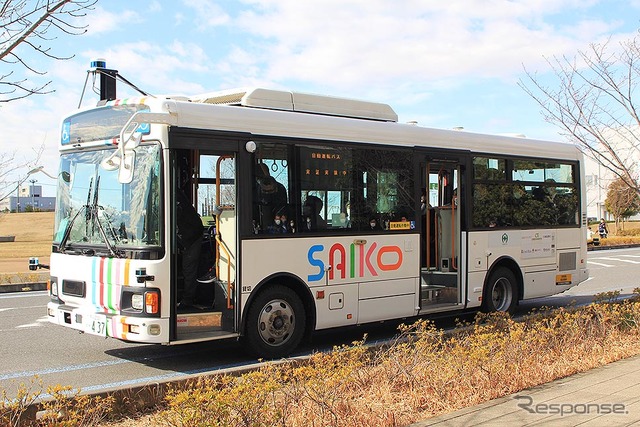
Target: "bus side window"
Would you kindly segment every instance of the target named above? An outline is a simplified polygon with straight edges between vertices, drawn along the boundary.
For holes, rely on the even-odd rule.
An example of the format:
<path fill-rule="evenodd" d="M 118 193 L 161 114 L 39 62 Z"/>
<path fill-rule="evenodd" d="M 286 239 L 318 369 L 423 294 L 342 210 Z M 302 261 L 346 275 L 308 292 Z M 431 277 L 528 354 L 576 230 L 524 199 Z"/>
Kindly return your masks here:
<path fill-rule="evenodd" d="M 290 192 L 287 188 L 290 184 L 289 177 L 288 145 L 281 143 L 265 143 L 259 145 L 255 157 L 253 169 L 253 206 L 252 225 L 254 234 L 263 234 L 278 235 L 289 231 L 280 227 L 285 220 L 290 225 L 290 220 L 293 216 L 290 211 L 290 207 L 288 199 Z"/>
<path fill-rule="evenodd" d="M 302 213 L 303 217 L 300 231 L 315 231 L 327 229 L 327 224 L 321 214 L 324 204 L 320 197 L 307 194 L 303 202 Z"/>

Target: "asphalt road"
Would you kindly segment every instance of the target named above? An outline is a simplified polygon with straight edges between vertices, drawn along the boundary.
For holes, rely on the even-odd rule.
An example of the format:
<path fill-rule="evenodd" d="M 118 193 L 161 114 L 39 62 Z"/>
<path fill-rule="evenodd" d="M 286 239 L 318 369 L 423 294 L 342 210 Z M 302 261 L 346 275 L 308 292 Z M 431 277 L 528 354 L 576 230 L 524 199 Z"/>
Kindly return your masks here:
<path fill-rule="evenodd" d="M 232 340 L 177 346 L 161 346 L 125 343 L 115 340 L 86 335 L 50 324 L 46 320 L 45 309 L 48 298 L 45 292 L 0 294 L 0 388 L 6 390 L 9 397 L 14 396 L 19 385 L 42 381 L 45 389 L 47 385 L 68 385 L 88 393 L 158 383 L 214 371 L 224 370 L 258 362 L 244 354 L 240 346 Z M 518 309 L 520 313 L 545 306 L 562 306 L 574 303 L 583 304 L 591 302 L 595 294 L 608 291 L 620 291 L 622 295 L 630 295 L 635 287 L 640 287 L 640 248 L 589 252 L 590 280 L 560 295 L 523 302 Z M 391 338 L 395 332 L 395 324 L 369 326 L 318 334 L 314 339 L 313 347 L 302 348 L 301 355 L 315 348 L 324 349 L 331 348 L 333 344 L 348 343 L 361 338 L 368 331 L 370 341 Z M 445 319 L 438 324 L 445 328 L 454 322 Z"/>

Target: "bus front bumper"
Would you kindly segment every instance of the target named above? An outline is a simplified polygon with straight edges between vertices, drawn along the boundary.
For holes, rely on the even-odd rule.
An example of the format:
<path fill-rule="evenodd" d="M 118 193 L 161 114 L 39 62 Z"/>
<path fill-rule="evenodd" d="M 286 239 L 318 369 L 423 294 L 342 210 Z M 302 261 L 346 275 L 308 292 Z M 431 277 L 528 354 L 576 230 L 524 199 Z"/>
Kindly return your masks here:
<path fill-rule="evenodd" d="M 146 318 L 88 311 L 82 308 L 49 302 L 47 306 L 48 319 L 51 323 L 75 329 L 81 332 L 104 337 L 112 337 L 120 340 L 145 343 L 155 343 L 164 344 L 168 343 L 169 327 L 168 319 L 162 318 Z"/>

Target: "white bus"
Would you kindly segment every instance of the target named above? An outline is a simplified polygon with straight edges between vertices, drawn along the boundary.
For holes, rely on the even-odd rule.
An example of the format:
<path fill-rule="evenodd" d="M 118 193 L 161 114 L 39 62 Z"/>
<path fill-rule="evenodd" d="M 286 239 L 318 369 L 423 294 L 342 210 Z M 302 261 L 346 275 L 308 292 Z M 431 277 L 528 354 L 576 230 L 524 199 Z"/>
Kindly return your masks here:
<path fill-rule="evenodd" d="M 112 100 L 74 113 L 63 120 L 48 315 L 51 322 L 85 332 L 127 341 L 170 345 L 237 337 L 260 357 L 280 357 L 291 353 L 305 337 L 324 329 L 470 309 L 511 312 L 521 300 L 557 294 L 587 279 L 586 216 L 582 154 L 571 144 L 434 129 L 398 123 L 396 113 L 385 104 L 275 90 L 249 89 L 186 97 L 144 97 Z M 216 280 L 199 285 L 195 308 L 184 312 L 177 307 L 184 291 L 183 253 L 177 240 L 176 195 L 181 177 L 205 225 L 198 275 L 212 269 Z"/>

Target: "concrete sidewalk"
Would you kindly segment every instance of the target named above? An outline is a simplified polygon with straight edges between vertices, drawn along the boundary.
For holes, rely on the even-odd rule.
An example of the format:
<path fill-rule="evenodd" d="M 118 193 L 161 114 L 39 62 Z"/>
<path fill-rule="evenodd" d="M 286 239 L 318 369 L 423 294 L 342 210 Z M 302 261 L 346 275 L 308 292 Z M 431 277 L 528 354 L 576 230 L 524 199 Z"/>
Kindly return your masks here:
<path fill-rule="evenodd" d="M 479 426 L 589 426 L 595 427 L 640 425 L 640 356 L 633 357 L 616 362 L 511 395 L 413 424 L 409 427 L 444 426 L 458 427 Z"/>

